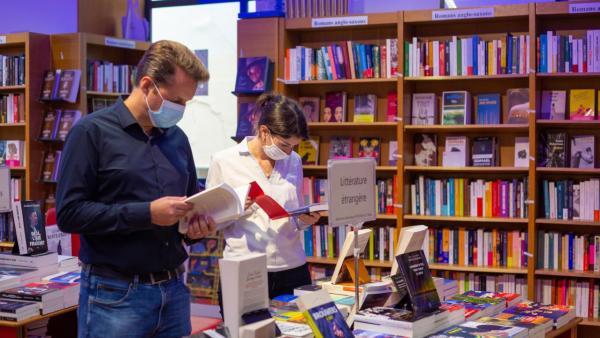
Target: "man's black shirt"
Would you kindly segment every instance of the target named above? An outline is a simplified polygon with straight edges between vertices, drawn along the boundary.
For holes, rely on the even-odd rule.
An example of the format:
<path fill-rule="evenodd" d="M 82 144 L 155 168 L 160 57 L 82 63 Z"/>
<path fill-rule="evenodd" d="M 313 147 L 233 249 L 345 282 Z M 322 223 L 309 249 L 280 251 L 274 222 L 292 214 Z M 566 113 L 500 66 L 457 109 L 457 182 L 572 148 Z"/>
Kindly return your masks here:
<path fill-rule="evenodd" d="M 81 234 L 80 258 L 84 263 L 108 266 L 125 273 L 150 273 L 178 267 L 187 257 L 177 226 L 161 227 L 151 223 L 150 202 L 163 196 L 189 196 L 197 192 L 197 177 L 189 141 L 181 129 L 175 126 L 167 129 L 153 129 L 151 138 L 147 136 L 123 102 L 119 100 L 116 104 L 84 117 L 74 125 L 67 138 L 61 157 L 56 198 L 58 226 L 62 231 Z"/>

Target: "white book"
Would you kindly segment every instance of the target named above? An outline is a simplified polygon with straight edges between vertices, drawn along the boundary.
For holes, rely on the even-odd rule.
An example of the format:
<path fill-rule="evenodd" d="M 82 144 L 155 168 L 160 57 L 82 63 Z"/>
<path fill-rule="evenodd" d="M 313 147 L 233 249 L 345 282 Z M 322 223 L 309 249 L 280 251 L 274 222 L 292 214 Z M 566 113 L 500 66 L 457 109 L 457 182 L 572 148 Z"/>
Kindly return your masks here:
<path fill-rule="evenodd" d="M 442 192 L 441 181 L 439 180 L 435 180 L 435 215 L 437 216 L 441 216 L 442 212 L 441 211 Z"/>
<path fill-rule="evenodd" d="M 411 66 L 412 64 L 412 76 L 419 76 L 419 64 L 418 66 L 419 60 L 419 55 L 417 54 L 418 46 L 418 41 L 417 37 L 413 37 L 412 42 L 412 61 Z"/>
<path fill-rule="evenodd" d="M 394 261 L 395 259 L 394 251 L 396 242 L 395 233 L 395 229 L 394 227 L 390 227 L 388 228 L 389 234 L 389 249 L 388 247 L 389 253 L 390 258 L 389 256 L 390 261 Z M 427 252 L 425 252 L 425 256 L 428 257 Z M 427 236 L 427 231 L 426 234 Z"/>
<path fill-rule="evenodd" d="M 452 36 L 451 47 L 451 75 L 454 76 L 458 75 L 457 68 L 457 62 L 458 58 L 457 51 L 458 53 L 457 46 L 457 38 L 456 36 Z"/>
<path fill-rule="evenodd" d="M 416 186 L 415 184 L 411 184 L 410 187 L 410 191 L 411 197 L 410 202 L 411 200 L 411 208 L 410 210 L 411 214 L 415 215 L 419 214 L 417 213 L 416 194 Z"/>
<path fill-rule="evenodd" d="M 412 226 L 402 227 L 398 239 L 398 243 L 394 252 L 395 256 L 406 253 L 420 250 L 426 242 L 425 241 L 426 234 L 428 233 L 428 227 L 424 225 L 418 225 Z M 391 275 L 395 275 L 398 271 L 398 265 L 395 259 L 392 262 Z"/>
<path fill-rule="evenodd" d="M 582 39 L 578 39 L 577 42 L 577 53 L 579 68 L 578 67 L 578 72 L 581 73 L 583 72 L 583 41 Z"/>
<path fill-rule="evenodd" d="M 454 231 L 450 230 L 452 231 L 449 231 L 449 237 L 448 239 L 450 244 L 449 247 L 450 247 L 449 250 L 448 255 L 449 265 L 454 265 L 454 249 L 453 251 L 454 244 L 453 246 L 454 240 Z"/>
<path fill-rule="evenodd" d="M 355 232 L 351 231 L 346 234 L 346 236 L 343 247 L 341 249 L 338 258 L 338 260 L 331 278 L 331 283 L 336 284 L 340 282 L 342 277 L 340 274 L 342 271 L 343 264 L 345 259 L 353 255 Z M 372 229 L 360 229 L 358 232 L 358 246 L 362 254 L 369 240 Z"/>
<path fill-rule="evenodd" d="M 421 216 L 425 216 L 425 181 L 424 176 L 419 176 L 419 188 L 420 194 L 419 199 L 420 197 L 420 214 Z"/>
<path fill-rule="evenodd" d="M 529 74 L 531 70 L 530 52 L 529 48 L 530 44 L 530 36 L 528 35 L 526 35 L 525 40 L 525 45 L 526 63 L 526 69 L 525 74 Z"/>
<path fill-rule="evenodd" d="M 391 53 L 391 39 L 386 39 L 386 50 L 388 54 L 387 57 L 388 57 L 388 61 L 386 63 L 386 78 L 391 78 Z M 351 45 L 349 45 L 349 52 L 351 49 Z M 405 74 L 405 76 L 410 76 L 410 74 Z M 353 62 L 355 61 L 351 61 L 351 65 Z"/>
<path fill-rule="evenodd" d="M 477 231 L 477 247 L 480 248 L 481 248 L 481 246 L 484 242 L 484 237 L 483 239 L 484 233 L 483 229 L 479 228 Z M 483 254 L 483 250 L 478 250 L 477 258 L 478 266 L 483 266 L 483 260 L 485 256 Z"/>
<path fill-rule="evenodd" d="M 267 309 L 269 305 L 268 292 L 268 285 L 266 261 L 266 254 L 251 253 L 243 256 L 224 258 L 220 259 L 219 261 L 223 299 L 223 309 L 226 327 L 228 328 L 233 338 L 238 338 L 239 329 L 242 324 L 241 316 L 246 313 L 257 310 L 263 309 Z"/>

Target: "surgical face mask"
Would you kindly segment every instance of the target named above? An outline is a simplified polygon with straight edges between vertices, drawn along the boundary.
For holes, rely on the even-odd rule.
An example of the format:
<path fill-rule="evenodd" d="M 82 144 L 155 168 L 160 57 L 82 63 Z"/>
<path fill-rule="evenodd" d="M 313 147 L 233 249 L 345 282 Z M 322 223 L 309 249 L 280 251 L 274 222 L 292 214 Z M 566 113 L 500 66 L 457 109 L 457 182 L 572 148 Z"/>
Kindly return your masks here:
<path fill-rule="evenodd" d="M 278 160 L 283 160 L 289 157 L 290 155 L 286 153 L 286 152 L 282 150 L 275 144 L 274 139 L 270 133 L 269 136 L 271 139 L 271 145 L 263 145 L 263 150 L 267 156 L 273 160 L 277 161 Z"/>
<path fill-rule="evenodd" d="M 153 81 L 153 84 L 162 100 L 162 103 L 159 109 L 155 111 L 151 109 L 148 103 L 147 96 L 145 94 L 145 101 L 148 109 L 149 117 L 152 123 L 155 127 L 162 128 L 169 128 L 176 125 L 182 118 L 185 110 L 185 106 L 170 101 L 163 98 L 156 84 Z"/>

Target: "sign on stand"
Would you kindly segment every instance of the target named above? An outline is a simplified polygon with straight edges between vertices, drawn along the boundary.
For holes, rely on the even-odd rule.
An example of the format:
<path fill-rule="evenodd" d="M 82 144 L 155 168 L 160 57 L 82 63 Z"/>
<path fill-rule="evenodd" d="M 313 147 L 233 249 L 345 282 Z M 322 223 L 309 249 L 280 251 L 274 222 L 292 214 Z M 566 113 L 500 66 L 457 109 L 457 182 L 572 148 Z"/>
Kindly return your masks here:
<path fill-rule="evenodd" d="M 375 172 L 376 164 L 374 160 L 370 158 L 358 158 L 354 159 L 328 160 L 328 199 L 329 225 L 333 226 L 356 225 L 376 219 L 376 176 Z"/>

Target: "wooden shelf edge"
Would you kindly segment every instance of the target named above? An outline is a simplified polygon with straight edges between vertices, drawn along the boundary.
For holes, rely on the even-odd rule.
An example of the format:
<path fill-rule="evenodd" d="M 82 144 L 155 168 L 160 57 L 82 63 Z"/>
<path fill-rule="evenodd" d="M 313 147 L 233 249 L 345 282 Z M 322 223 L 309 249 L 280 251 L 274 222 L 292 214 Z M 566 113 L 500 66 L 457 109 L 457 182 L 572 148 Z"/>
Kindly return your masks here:
<path fill-rule="evenodd" d="M 583 78 L 590 77 L 588 78 L 600 77 L 600 72 L 575 73 L 538 73 L 540 72 L 536 73 L 536 77 L 541 78 Z"/>
<path fill-rule="evenodd" d="M 528 79 L 529 75 L 527 74 L 501 74 L 497 75 L 483 75 L 461 76 L 428 76 L 408 77 L 404 77 L 405 81 L 411 82 L 424 81 L 460 81 L 483 80 L 491 80 L 514 79 Z"/>
<path fill-rule="evenodd" d="M 526 167 L 455 167 L 433 166 L 428 167 L 424 166 L 404 166 L 405 171 L 424 172 L 455 172 L 464 173 L 462 172 L 471 173 L 522 173 L 527 174 L 529 169 Z"/>
<path fill-rule="evenodd" d="M 539 173 L 550 174 L 571 174 L 575 175 L 582 174 L 600 174 L 600 168 L 565 168 L 545 167 L 536 167 L 536 171 Z"/>
<path fill-rule="evenodd" d="M 503 132 L 508 131 L 528 131 L 529 125 L 525 124 L 498 124 L 482 125 L 471 124 L 467 125 L 405 125 L 404 127 L 405 131 L 426 132 L 444 131 L 453 132 L 482 132 L 499 131 Z"/>
<path fill-rule="evenodd" d="M 600 326 L 600 320 L 590 320 L 584 319 L 577 325 L 588 326 Z"/>
<path fill-rule="evenodd" d="M 25 90 L 26 86 L 24 85 L 15 85 L 13 86 L 0 86 L 0 91 L 8 91 Z"/>
<path fill-rule="evenodd" d="M 383 78 L 361 79 L 353 79 L 331 80 L 309 80 L 295 81 L 278 78 L 277 81 L 286 85 L 332 85 L 339 84 L 343 85 L 348 84 L 358 84 L 381 83 L 397 83 L 399 78 Z"/>
<path fill-rule="evenodd" d="M 440 221 L 463 222 L 469 222 L 492 223 L 506 223 L 527 224 L 529 219 L 525 218 L 496 218 L 474 217 L 448 216 L 431 216 L 409 215 L 404 215 L 404 220 L 429 221 Z"/>
<path fill-rule="evenodd" d="M 535 276 L 547 276 L 564 277 L 581 278 L 600 279 L 600 272 L 589 271 L 569 270 L 563 271 L 559 270 L 543 269 L 535 269 Z"/>
<path fill-rule="evenodd" d="M 517 274 L 527 274 L 527 269 L 509 268 L 504 268 L 481 266 L 466 266 L 443 264 L 431 263 L 429 265 L 430 269 L 435 270 L 459 271 L 466 272 L 496 273 Z"/>
<path fill-rule="evenodd" d="M 307 263 L 312 264 L 334 265 L 337 264 L 337 257 L 336 259 L 320 257 L 316 257 L 308 256 L 307 259 Z M 369 267 L 390 268 L 392 264 L 390 261 L 370 260 L 364 260 L 365 266 Z"/>
<path fill-rule="evenodd" d="M 123 96 L 127 96 L 131 93 L 118 93 L 108 92 L 90 91 L 86 91 L 86 94 L 92 96 L 111 97 L 118 97 Z"/>
<path fill-rule="evenodd" d="M 538 218 L 535 222 L 538 224 L 562 225 L 568 225 L 589 226 L 600 226 L 600 222 L 591 221 L 571 220 L 549 219 L 542 218 Z"/>
<path fill-rule="evenodd" d="M 303 165 L 303 169 L 309 171 L 318 171 L 327 170 L 327 166 L 325 165 Z M 377 166 L 375 171 L 383 172 L 392 171 L 396 172 L 398 168 L 395 166 Z"/>
<path fill-rule="evenodd" d="M 398 123 L 394 122 L 338 122 L 340 123 L 332 122 L 309 122 L 308 124 L 309 128 L 341 128 L 339 127 L 346 128 L 353 128 L 376 127 L 392 127 L 394 128 L 398 126 Z"/>

